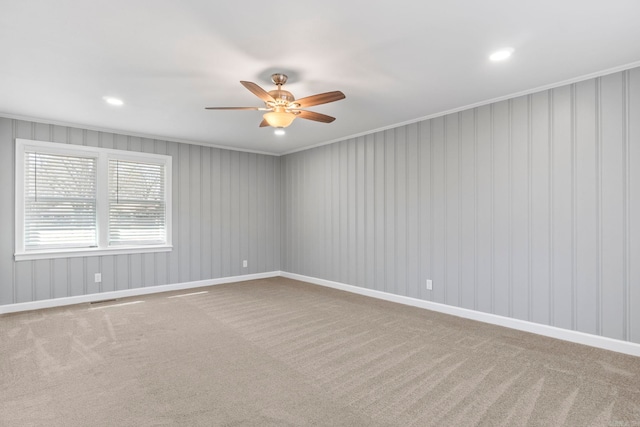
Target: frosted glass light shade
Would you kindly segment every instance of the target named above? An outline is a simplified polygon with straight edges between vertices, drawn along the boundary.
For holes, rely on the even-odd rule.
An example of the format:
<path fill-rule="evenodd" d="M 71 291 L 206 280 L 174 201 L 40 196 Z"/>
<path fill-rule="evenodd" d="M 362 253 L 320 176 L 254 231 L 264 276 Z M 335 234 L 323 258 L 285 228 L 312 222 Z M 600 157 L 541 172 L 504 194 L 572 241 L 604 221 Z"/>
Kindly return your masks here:
<path fill-rule="evenodd" d="M 283 128 L 288 127 L 292 123 L 296 116 L 292 113 L 275 111 L 269 112 L 264 114 L 263 117 L 270 126 L 278 128 Z"/>

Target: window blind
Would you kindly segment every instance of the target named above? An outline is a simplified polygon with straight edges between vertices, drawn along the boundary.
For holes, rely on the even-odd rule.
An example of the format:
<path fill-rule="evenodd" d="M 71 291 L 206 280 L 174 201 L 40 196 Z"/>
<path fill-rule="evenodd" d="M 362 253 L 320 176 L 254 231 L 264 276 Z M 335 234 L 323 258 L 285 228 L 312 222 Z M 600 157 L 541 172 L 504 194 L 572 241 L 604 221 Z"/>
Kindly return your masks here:
<path fill-rule="evenodd" d="M 109 162 L 109 245 L 162 244 L 166 242 L 165 220 L 166 216 L 164 165 L 112 159 Z"/>
<path fill-rule="evenodd" d="M 25 249 L 43 249 L 61 247 L 92 247 L 97 245 L 96 223 L 97 158 L 50 154 L 39 152 L 25 152 L 25 173 L 24 198 L 25 202 L 24 221 L 24 237 Z"/>

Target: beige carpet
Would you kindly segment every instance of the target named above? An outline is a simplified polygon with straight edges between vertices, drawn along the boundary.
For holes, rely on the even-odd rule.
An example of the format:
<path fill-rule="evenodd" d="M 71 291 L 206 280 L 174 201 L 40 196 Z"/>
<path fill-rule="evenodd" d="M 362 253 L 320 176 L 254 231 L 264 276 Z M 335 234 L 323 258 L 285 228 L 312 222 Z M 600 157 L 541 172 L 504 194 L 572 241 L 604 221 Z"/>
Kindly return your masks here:
<path fill-rule="evenodd" d="M 275 278 L 114 301 L 0 316 L 0 426 L 133 426 L 162 425 L 211 426 L 468 426 L 475 425 L 498 426 L 640 426 L 640 358 L 599 350 L 281 278 Z"/>

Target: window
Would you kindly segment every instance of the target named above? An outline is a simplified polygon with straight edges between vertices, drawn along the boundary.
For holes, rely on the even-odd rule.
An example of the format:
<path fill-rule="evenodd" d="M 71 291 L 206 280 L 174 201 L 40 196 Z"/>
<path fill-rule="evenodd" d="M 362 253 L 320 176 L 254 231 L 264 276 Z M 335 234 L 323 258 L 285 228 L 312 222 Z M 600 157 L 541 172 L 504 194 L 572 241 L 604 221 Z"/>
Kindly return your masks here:
<path fill-rule="evenodd" d="M 171 181 L 171 156 L 16 139 L 16 260 L 127 253 L 166 251 L 171 250 Z"/>
<path fill-rule="evenodd" d="M 146 163 L 109 159 L 109 245 L 163 244 L 166 240 L 165 233 L 165 198 L 164 165 L 153 163 Z"/>
<path fill-rule="evenodd" d="M 62 247 L 93 247 L 97 246 L 96 233 L 96 176 L 97 162 L 95 158 L 51 154 L 43 152 L 27 151 L 24 155 L 25 168 L 24 181 L 24 245 L 26 250 L 48 249 Z"/>

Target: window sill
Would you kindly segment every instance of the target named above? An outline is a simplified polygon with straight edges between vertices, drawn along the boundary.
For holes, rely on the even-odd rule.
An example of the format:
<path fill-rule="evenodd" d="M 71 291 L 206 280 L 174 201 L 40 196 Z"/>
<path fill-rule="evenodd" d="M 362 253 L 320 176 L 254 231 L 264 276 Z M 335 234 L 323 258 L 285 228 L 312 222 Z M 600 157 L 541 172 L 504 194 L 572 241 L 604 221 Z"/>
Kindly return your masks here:
<path fill-rule="evenodd" d="M 113 255 L 136 254 L 163 252 L 168 252 L 172 251 L 172 245 L 159 245 L 157 246 L 144 246 L 108 248 L 89 248 L 44 250 L 24 252 L 15 254 L 15 261 L 20 261 L 46 259 L 66 258 Z"/>

